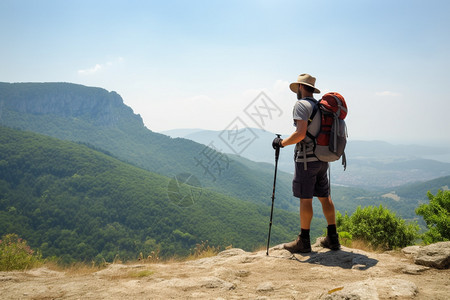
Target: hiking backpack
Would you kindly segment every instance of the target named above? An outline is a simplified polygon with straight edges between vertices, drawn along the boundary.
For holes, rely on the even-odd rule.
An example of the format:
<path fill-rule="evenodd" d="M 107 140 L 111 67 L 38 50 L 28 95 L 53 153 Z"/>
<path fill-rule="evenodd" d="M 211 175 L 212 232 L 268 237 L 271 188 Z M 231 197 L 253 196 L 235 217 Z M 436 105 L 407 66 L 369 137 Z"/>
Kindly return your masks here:
<path fill-rule="evenodd" d="M 321 114 L 321 123 L 319 132 L 316 136 L 312 135 L 308 130 L 306 134 L 314 141 L 314 154 L 320 161 L 331 162 L 339 160 L 342 156 L 342 164 L 345 171 L 346 167 L 346 157 L 344 152 L 347 140 L 347 128 L 344 120 L 347 114 L 347 106 L 344 97 L 338 93 L 334 92 L 330 92 L 326 94 L 314 105 L 312 113 L 307 125 L 309 125 L 319 110 Z"/>

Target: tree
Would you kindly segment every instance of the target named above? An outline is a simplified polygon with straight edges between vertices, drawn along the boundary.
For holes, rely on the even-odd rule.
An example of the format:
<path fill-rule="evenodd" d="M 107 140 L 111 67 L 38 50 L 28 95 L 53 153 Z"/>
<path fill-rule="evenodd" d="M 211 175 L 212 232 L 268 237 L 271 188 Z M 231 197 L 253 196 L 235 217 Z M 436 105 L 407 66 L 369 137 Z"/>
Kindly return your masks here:
<path fill-rule="evenodd" d="M 343 217 L 338 211 L 336 220 L 339 232 L 347 232 L 351 235 L 353 239 L 359 239 L 367 242 L 375 248 L 390 249 L 412 245 L 414 241 L 418 236 L 418 232 L 419 228 L 417 224 L 408 224 L 402 219 L 396 216 L 395 213 L 380 205 L 379 207 L 369 206 L 362 209 L 360 205 L 350 217 L 346 213 Z"/>
<path fill-rule="evenodd" d="M 441 241 L 446 241 L 450 240 L 450 190 L 445 191 L 439 190 L 435 196 L 429 191 L 427 195 L 429 199 L 429 204 L 421 204 L 416 210 L 416 214 L 423 216 L 429 230 L 423 234 L 422 238 L 425 244 L 428 244 Z"/>

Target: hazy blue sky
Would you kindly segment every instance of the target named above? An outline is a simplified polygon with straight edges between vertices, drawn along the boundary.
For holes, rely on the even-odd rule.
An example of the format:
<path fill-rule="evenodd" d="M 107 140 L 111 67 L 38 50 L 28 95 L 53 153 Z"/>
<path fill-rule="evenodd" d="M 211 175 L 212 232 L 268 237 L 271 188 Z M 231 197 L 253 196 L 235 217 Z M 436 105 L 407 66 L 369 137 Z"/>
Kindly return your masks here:
<path fill-rule="evenodd" d="M 317 86 L 322 92 L 337 91 L 345 96 L 349 107 L 348 123 L 350 139 L 379 139 L 399 143 L 443 140 L 450 145 L 449 93 L 446 89 L 450 83 L 450 1 L 379 1 L 356 0 L 352 1 L 255 1 L 94 1 L 0 0 L 0 82 L 70 82 L 117 91 L 134 111 L 142 116 L 147 127 L 155 131 L 179 128 L 199 128 L 219 130 L 236 126 L 262 127 L 266 130 L 288 134 L 293 130 L 291 116 L 296 97 L 288 88 L 289 83 L 296 80 L 300 73 L 309 73 L 317 77 Z M 278 107 L 262 126 L 250 117 L 252 108 L 257 108 L 262 100 L 257 97 L 262 90 Z"/>

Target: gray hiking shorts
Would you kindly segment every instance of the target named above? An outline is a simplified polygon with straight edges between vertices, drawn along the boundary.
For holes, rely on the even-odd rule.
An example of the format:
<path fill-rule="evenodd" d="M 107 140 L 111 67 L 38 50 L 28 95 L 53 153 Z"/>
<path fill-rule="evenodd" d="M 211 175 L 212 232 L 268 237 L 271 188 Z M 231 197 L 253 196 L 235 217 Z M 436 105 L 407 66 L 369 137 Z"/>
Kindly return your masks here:
<path fill-rule="evenodd" d="M 295 171 L 294 178 L 292 183 L 293 195 L 298 198 L 303 198 L 307 199 L 315 197 L 329 197 L 328 175 L 327 177 L 328 164 L 327 162 L 317 161 L 312 162 L 307 162 L 307 170 L 304 170 L 304 162 L 295 162 Z"/>

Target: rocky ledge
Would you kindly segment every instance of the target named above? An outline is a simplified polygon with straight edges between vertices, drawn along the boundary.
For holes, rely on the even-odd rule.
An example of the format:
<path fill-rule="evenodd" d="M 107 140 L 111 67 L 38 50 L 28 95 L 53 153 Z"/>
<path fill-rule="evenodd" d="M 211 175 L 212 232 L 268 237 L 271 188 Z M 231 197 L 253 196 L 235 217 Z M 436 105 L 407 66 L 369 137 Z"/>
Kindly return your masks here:
<path fill-rule="evenodd" d="M 424 247 L 409 247 L 397 252 L 376 253 L 343 247 L 341 251 L 331 251 L 320 247 L 317 241 L 311 253 L 294 255 L 283 249 L 282 245 L 271 248 L 267 257 L 265 250 L 250 253 L 239 249 L 230 249 L 220 252 L 217 256 L 184 262 L 177 262 L 130 264 L 113 264 L 98 272 L 82 273 L 78 274 L 58 272 L 43 268 L 22 272 L 0 272 L 0 289 L 2 293 L 2 299 L 41 299 L 45 298 L 74 299 L 448 299 L 450 280 L 448 265 L 450 242 L 440 243 Z"/>

